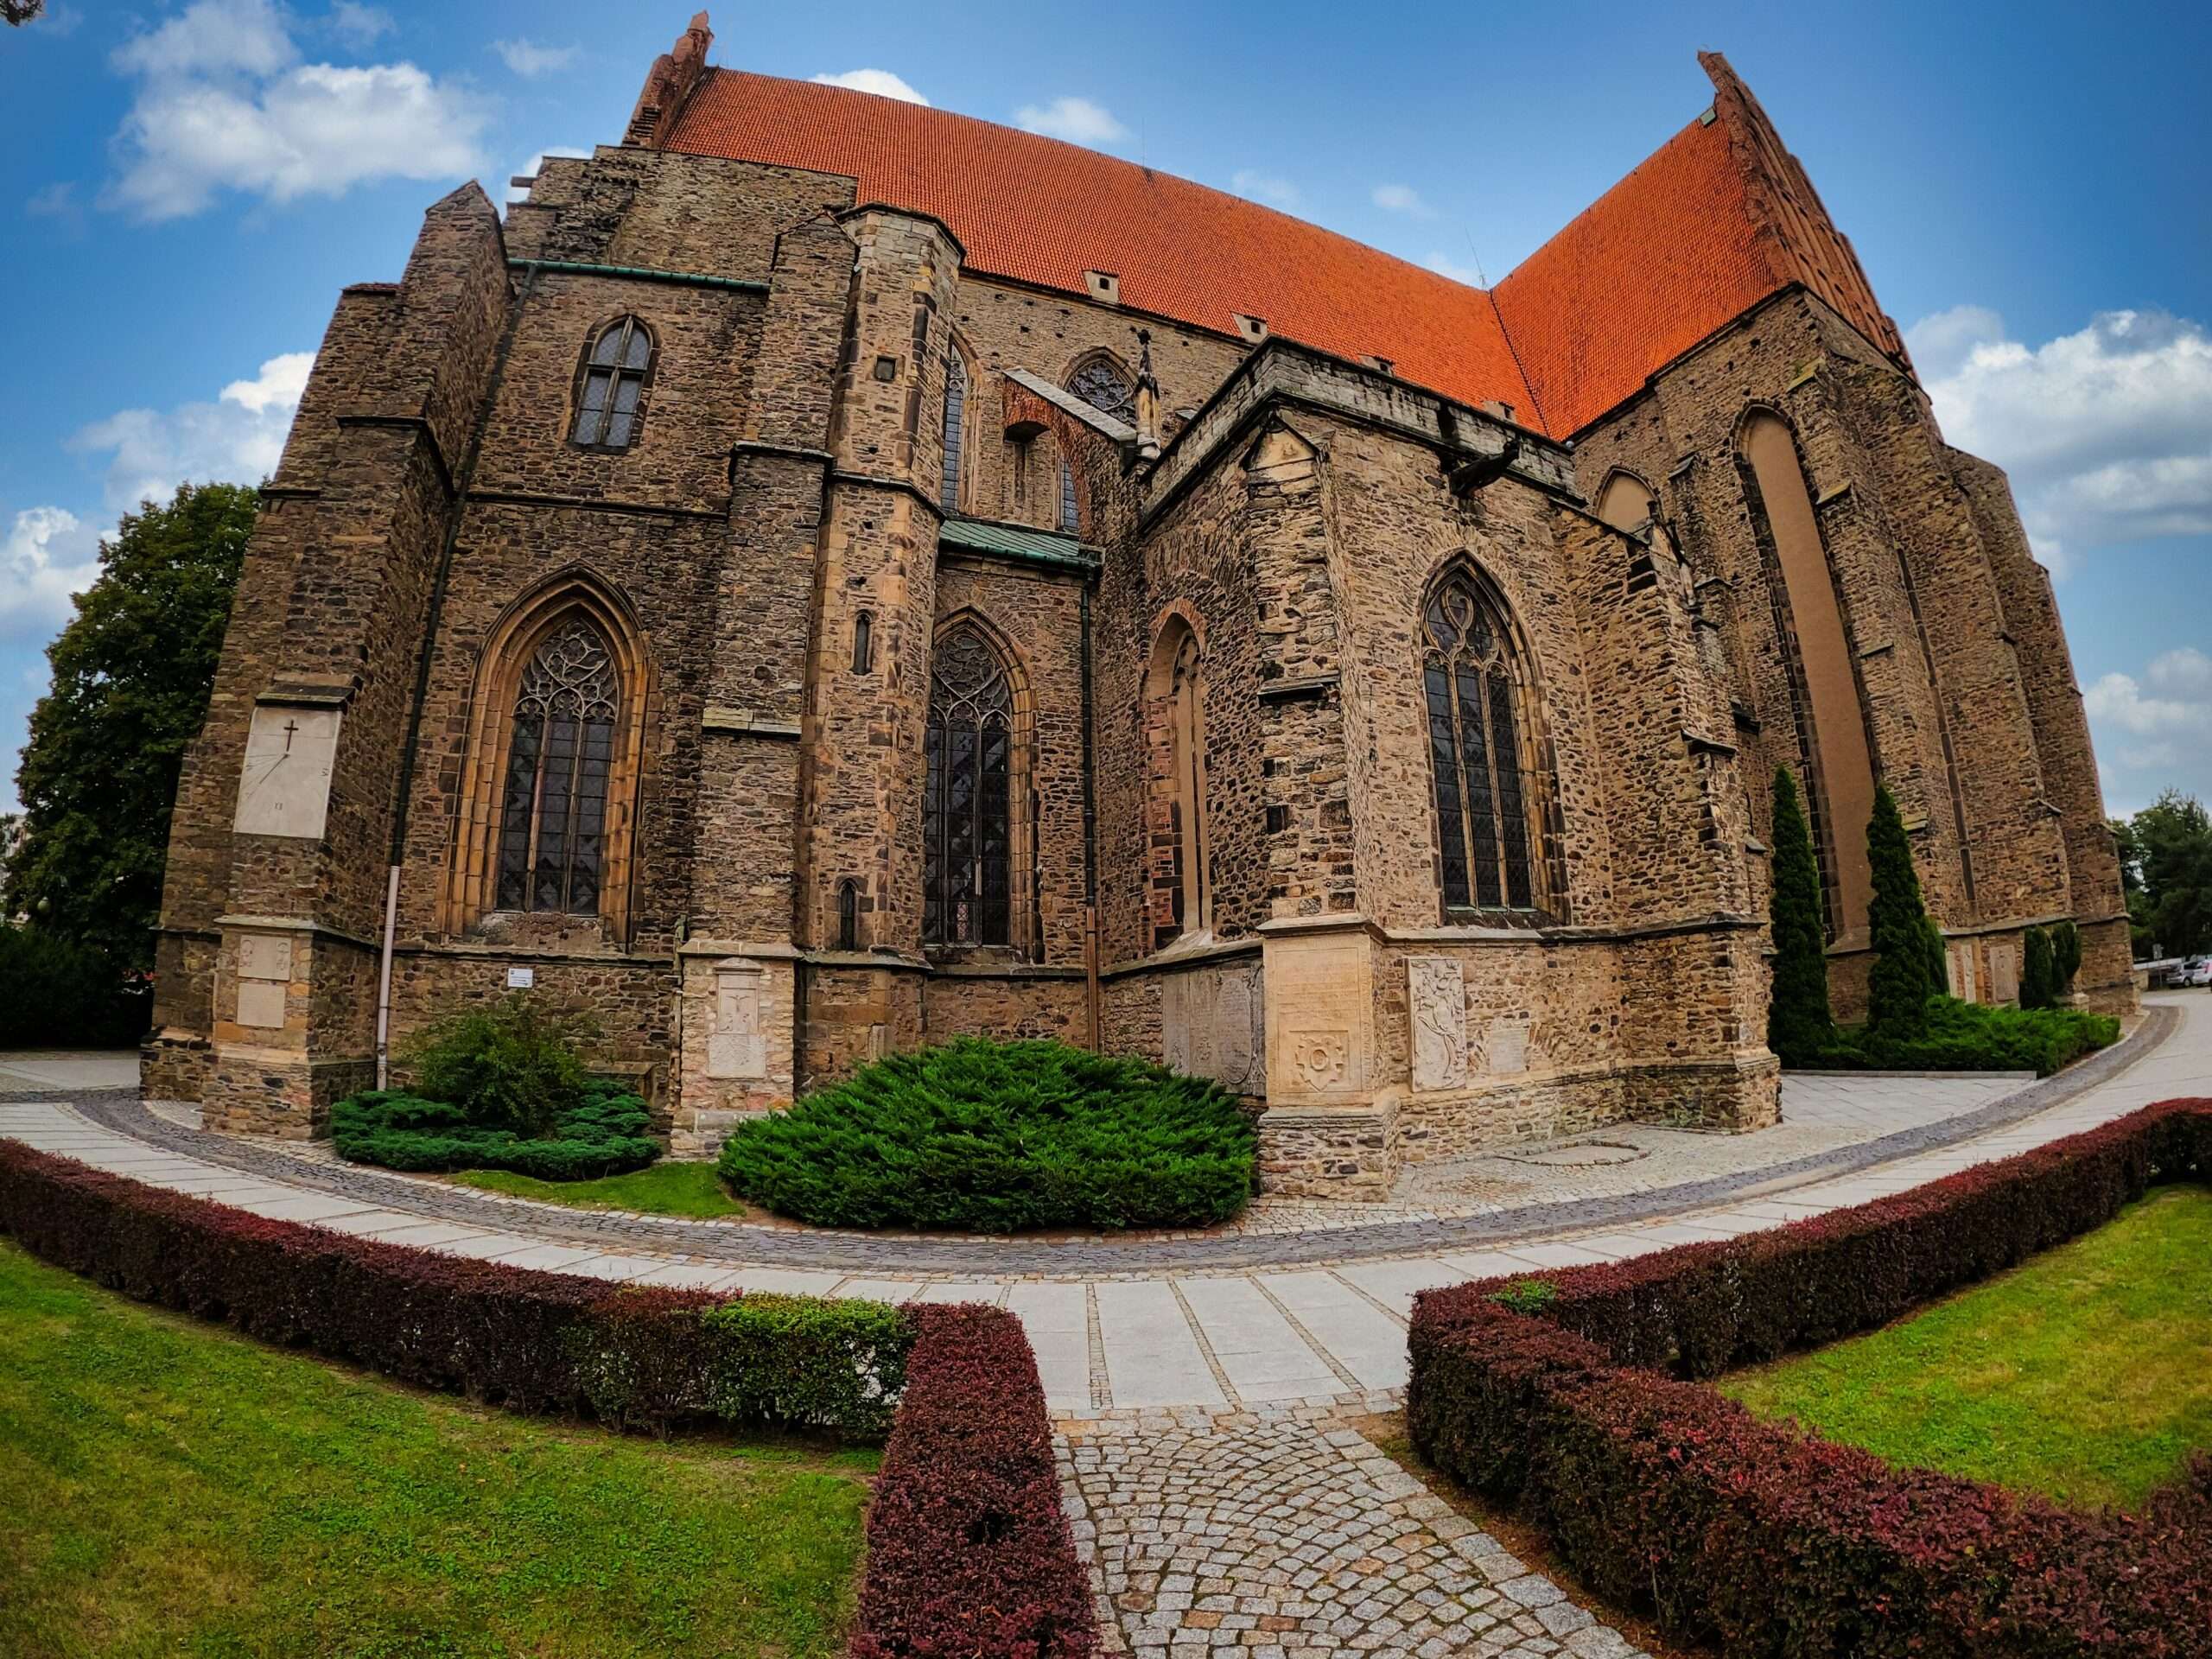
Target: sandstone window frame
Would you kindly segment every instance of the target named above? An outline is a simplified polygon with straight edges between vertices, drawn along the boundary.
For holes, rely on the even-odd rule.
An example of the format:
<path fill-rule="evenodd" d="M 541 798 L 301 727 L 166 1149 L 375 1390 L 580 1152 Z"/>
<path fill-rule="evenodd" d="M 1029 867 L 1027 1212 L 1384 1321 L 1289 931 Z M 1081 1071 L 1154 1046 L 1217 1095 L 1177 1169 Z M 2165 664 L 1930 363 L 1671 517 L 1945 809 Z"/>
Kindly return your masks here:
<path fill-rule="evenodd" d="M 1109 347 L 1099 346 L 1081 351 L 1071 362 L 1060 383 L 1065 389 L 1096 410 L 1134 425 L 1138 376 L 1127 362 Z"/>
<path fill-rule="evenodd" d="M 1556 855 L 1554 775 L 1536 657 L 1503 588 L 1474 557 L 1462 551 L 1445 560 L 1423 587 L 1414 625 L 1424 742 L 1428 756 L 1428 813 L 1433 872 L 1440 915 L 1446 925 L 1530 925 L 1558 920 L 1565 909 L 1564 874 Z M 1467 703 L 1467 670 L 1475 670 L 1477 702 Z M 1508 722 L 1511 728 L 1503 757 L 1497 733 Z"/>
<path fill-rule="evenodd" d="M 572 566 L 512 601 L 486 635 L 474 677 L 448 868 L 437 920 L 442 933 L 457 938 L 493 916 L 515 913 L 499 906 L 501 838 L 517 724 L 515 712 L 524 678 L 544 643 L 568 623 L 581 617 L 603 640 L 613 668 L 617 702 L 607 765 L 596 921 L 607 939 L 626 944 L 632 931 L 636 823 L 657 677 L 642 629 L 627 601 L 590 571 Z"/>
<path fill-rule="evenodd" d="M 849 877 L 839 881 L 836 889 L 837 948 L 842 951 L 855 951 L 863 948 L 860 919 L 861 884 L 855 880 Z"/>
<path fill-rule="evenodd" d="M 588 335 L 575 376 L 567 430 L 569 447 L 593 454 L 623 454 L 637 446 L 645 424 L 651 390 L 660 356 L 660 340 L 652 325 L 634 313 L 626 312 L 602 322 Z M 589 401 L 594 384 L 603 377 L 607 384 L 599 404 Z M 627 423 L 619 442 L 611 436 L 618 417 Z M 596 435 L 586 436 L 586 423 L 596 417 Z M 600 360 L 610 340 L 613 346 L 606 361 Z M 631 392 L 627 406 L 621 402 L 624 391 Z"/>
<path fill-rule="evenodd" d="M 940 472 L 938 503 L 944 517 L 950 518 L 966 511 L 975 493 L 975 425 L 979 372 L 974 357 L 956 332 L 948 335 L 944 358 L 943 383 L 940 391 Z"/>
<path fill-rule="evenodd" d="M 1592 500 L 1593 515 L 1624 533 L 1647 540 L 1658 512 L 1659 494 L 1641 475 L 1628 468 L 1616 466 L 1608 472 Z M 1623 512 L 1623 505 L 1631 502 L 1638 503 L 1642 510 L 1632 514 Z"/>
<path fill-rule="evenodd" d="M 1205 712 L 1206 648 L 1203 621 L 1190 607 L 1179 603 L 1170 607 L 1154 624 L 1143 687 L 1142 728 L 1146 755 L 1145 828 L 1148 851 L 1146 902 L 1154 950 L 1187 937 L 1211 935 L 1214 912 Z"/>
<path fill-rule="evenodd" d="M 925 717 L 922 942 L 931 955 L 1001 952 L 1025 962 L 1042 959 L 1036 895 L 1034 770 L 1035 702 L 1026 664 L 1008 637 L 980 610 L 965 606 L 939 620 L 933 632 L 928 697 Z M 964 809 L 970 816 L 964 842 L 965 891 L 975 905 L 971 920 L 963 925 L 954 910 L 954 873 L 944 868 L 956 849 L 945 842 L 963 800 L 957 788 L 957 753 L 948 740 L 972 733 L 970 791 Z M 1003 861 L 993 858 L 982 842 L 995 815 L 983 784 L 988 734 L 995 721 L 1005 735 Z M 993 686 L 981 674 L 965 673 L 957 683 L 948 672 L 971 669 L 975 654 L 987 657 L 998 678 Z M 993 864 L 1002 864 L 1003 895 L 995 890 Z"/>

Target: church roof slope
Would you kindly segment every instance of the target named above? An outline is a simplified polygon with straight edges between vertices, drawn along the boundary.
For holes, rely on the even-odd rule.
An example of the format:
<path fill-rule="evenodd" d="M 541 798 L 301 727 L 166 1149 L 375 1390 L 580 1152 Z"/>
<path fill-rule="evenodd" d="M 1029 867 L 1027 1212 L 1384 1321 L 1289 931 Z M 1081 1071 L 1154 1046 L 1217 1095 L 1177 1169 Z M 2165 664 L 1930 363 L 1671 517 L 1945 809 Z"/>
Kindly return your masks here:
<path fill-rule="evenodd" d="M 1084 296 L 1086 270 L 1116 274 L 1122 305 L 1233 336 L 1236 313 L 1264 320 L 1270 332 L 1346 359 L 1386 358 L 1402 378 L 1469 403 L 1500 398 L 1528 417 L 1529 398 L 1486 294 L 1274 209 L 1096 151 L 958 114 L 833 86 L 719 68 L 706 72 L 683 105 L 664 145 L 671 149 L 853 176 L 860 202 L 880 201 L 935 215 L 961 239 L 970 270 Z"/>

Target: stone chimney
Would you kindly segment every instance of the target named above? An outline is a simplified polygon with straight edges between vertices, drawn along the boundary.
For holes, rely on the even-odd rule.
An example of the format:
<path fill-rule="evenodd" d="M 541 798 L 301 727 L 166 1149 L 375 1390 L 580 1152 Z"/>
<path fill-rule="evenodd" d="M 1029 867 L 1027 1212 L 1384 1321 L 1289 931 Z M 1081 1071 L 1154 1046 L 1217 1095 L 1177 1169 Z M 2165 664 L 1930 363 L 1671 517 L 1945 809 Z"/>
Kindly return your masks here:
<path fill-rule="evenodd" d="M 1148 330 L 1140 329 L 1137 333 L 1141 351 L 1135 400 L 1135 446 L 1139 458 L 1147 461 L 1157 459 L 1161 452 L 1159 390 L 1150 355 Z"/>
<path fill-rule="evenodd" d="M 684 33 L 678 38 L 670 52 L 658 58 L 650 70 L 622 140 L 626 146 L 658 149 L 664 143 L 688 96 L 706 71 L 706 57 L 713 38 L 707 11 L 696 13 Z"/>

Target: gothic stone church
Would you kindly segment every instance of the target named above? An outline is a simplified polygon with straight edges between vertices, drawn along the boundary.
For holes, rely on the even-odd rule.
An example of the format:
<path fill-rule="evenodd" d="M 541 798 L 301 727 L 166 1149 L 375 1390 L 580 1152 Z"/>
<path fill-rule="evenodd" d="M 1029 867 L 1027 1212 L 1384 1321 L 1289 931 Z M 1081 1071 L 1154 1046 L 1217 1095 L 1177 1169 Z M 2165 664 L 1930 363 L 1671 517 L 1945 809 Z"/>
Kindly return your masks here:
<path fill-rule="evenodd" d="M 201 1101 L 212 1125 L 304 1137 L 426 1021 L 522 985 L 596 1016 L 601 1069 L 636 1080 L 682 1152 L 870 1057 L 967 1033 L 1052 1036 L 1211 1075 L 1263 1106 L 1264 1176 L 1277 1192 L 1380 1197 L 1402 1163 L 1630 1118 L 1740 1128 L 1776 1117 L 1778 1065 L 1764 1045 L 1770 778 L 1779 762 L 1806 780 L 1840 1009 L 1862 1003 L 1869 963 L 1865 830 L 1878 780 L 1899 799 L 1960 996 L 2014 997 L 2024 926 L 2075 918 L 2093 1004 L 2128 1002 L 2127 936 L 2086 726 L 2052 598 L 1998 469 L 1945 443 L 1898 334 L 1801 167 L 1725 60 L 1707 55 L 1713 102 L 1491 291 L 1466 287 L 1257 205 L 1113 158 L 935 109 L 709 66 L 703 14 L 651 69 L 622 143 L 544 164 L 504 219 L 474 185 L 433 206 L 401 279 L 343 291 L 251 546 L 207 723 L 185 766 L 168 857 L 148 1095 Z"/>

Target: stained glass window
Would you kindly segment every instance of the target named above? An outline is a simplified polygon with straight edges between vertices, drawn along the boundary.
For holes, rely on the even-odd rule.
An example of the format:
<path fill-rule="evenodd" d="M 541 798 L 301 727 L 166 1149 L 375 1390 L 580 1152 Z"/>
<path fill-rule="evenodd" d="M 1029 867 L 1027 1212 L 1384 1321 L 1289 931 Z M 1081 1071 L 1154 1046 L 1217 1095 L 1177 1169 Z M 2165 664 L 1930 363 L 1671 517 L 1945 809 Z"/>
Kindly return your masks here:
<path fill-rule="evenodd" d="M 590 622 L 576 615 L 555 627 L 540 645 L 523 677 L 517 701 L 502 805 L 497 908 L 503 910 L 596 915 L 605 849 L 607 796 L 618 702 L 617 672 L 605 639 Z"/>
<path fill-rule="evenodd" d="M 1096 410 L 1125 421 L 1135 420 L 1135 384 L 1109 358 L 1096 357 L 1081 365 L 1069 379 L 1068 390 Z"/>
<path fill-rule="evenodd" d="M 1004 944 L 1010 942 L 1012 844 L 1010 814 L 1013 707 L 1012 688 L 1003 663 L 979 630 L 962 624 L 937 641 L 925 737 L 926 775 L 925 812 L 925 943 L 939 944 Z"/>
<path fill-rule="evenodd" d="M 588 354 L 571 442 L 582 446 L 611 449 L 627 448 L 636 435 L 640 395 L 653 351 L 650 333 L 633 317 L 625 317 L 602 329 Z"/>
<path fill-rule="evenodd" d="M 1444 899 L 1447 909 L 1529 909 L 1534 906 L 1526 795 L 1522 785 L 1517 690 L 1503 620 L 1465 572 L 1453 573 L 1432 595 L 1426 608 L 1423 672 Z"/>

